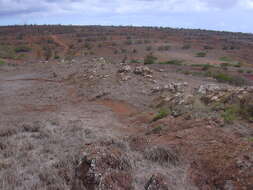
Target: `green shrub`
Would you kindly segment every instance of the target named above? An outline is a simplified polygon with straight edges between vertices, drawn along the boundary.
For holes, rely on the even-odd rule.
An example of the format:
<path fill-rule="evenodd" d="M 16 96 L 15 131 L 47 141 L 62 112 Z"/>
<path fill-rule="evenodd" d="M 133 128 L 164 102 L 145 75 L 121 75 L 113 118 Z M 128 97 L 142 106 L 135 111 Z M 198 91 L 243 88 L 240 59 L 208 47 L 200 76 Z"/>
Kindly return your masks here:
<path fill-rule="evenodd" d="M 169 110 L 162 108 L 164 109 L 160 109 L 159 111 L 154 117 L 152 121 L 156 121 L 161 119 L 169 115 L 170 114 Z"/>
<path fill-rule="evenodd" d="M 4 61 L 0 59 L 0 65 L 4 65 L 6 63 Z"/>
<path fill-rule="evenodd" d="M 228 107 L 227 107 L 221 115 L 226 123 L 231 123 L 235 120 L 236 120 L 240 111 L 240 108 L 236 105 L 232 105 Z"/>
<path fill-rule="evenodd" d="M 247 83 L 247 81 L 243 78 L 239 76 L 230 75 L 225 73 L 220 73 L 216 74 L 212 74 L 212 77 L 216 79 L 219 82 L 223 82 L 228 83 L 232 85 L 240 86 L 248 84 Z"/>
<path fill-rule="evenodd" d="M 159 62 L 159 64 L 163 64 L 176 65 L 181 66 L 183 61 L 181 60 L 171 60 L 169 61 L 163 62 Z"/>
<path fill-rule="evenodd" d="M 227 62 L 231 62 L 233 60 L 231 58 L 227 57 L 223 56 L 225 57 L 220 57 L 219 60 L 222 61 Z"/>
<path fill-rule="evenodd" d="M 202 70 L 205 71 L 209 70 L 212 66 L 213 68 L 213 66 L 209 64 L 205 64 L 203 65 L 202 66 Z"/>
<path fill-rule="evenodd" d="M 153 56 L 152 52 L 151 54 L 147 55 L 144 59 L 144 64 L 154 64 L 156 62 L 157 58 L 158 57 Z"/>
<path fill-rule="evenodd" d="M 239 62 L 235 64 L 234 63 L 234 67 L 241 67 L 243 65 L 241 64 L 243 63 Z"/>
<path fill-rule="evenodd" d="M 206 55 L 206 53 L 204 52 L 198 52 L 196 55 L 196 57 L 205 57 Z"/>
<path fill-rule="evenodd" d="M 134 63 L 143 63 L 143 61 L 134 59 L 133 59 L 129 62 Z"/>
<path fill-rule="evenodd" d="M 32 49 L 30 47 L 24 46 L 19 46 L 21 47 L 17 47 L 13 50 L 17 53 L 25 53 L 30 51 Z"/>

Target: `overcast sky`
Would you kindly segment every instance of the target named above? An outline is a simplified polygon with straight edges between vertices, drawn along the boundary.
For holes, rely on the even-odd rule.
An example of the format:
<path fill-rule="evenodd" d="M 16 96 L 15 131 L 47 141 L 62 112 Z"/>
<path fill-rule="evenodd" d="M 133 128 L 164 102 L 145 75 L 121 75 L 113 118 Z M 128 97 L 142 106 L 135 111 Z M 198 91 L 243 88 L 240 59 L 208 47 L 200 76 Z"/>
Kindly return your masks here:
<path fill-rule="evenodd" d="M 0 0 L 0 25 L 25 24 L 69 24 L 92 25 L 125 25 L 148 26 L 161 26 L 191 28 L 196 28 L 231 31 L 245 32 L 249 32 L 253 33 L 253 0 Z"/>

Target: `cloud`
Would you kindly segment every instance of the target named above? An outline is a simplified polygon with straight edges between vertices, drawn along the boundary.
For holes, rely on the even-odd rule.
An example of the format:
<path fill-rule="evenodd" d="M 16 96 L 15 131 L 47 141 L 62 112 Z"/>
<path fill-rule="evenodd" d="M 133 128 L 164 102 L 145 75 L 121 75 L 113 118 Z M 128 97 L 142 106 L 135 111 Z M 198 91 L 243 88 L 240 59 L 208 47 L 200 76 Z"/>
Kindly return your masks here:
<path fill-rule="evenodd" d="M 253 0 L 0 0 L 0 25 L 8 23 L 23 23 L 24 20 L 28 23 L 45 23 L 56 24 L 60 23 L 75 24 L 101 24 L 105 23 L 118 25 L 121 24 L 129 25 L 133 24 L 144 25 L 158 25 L 196 27 L 214 28 L 219 23 L 223 23 L 224 29 L 236 28 L 240 28 L 242 24 L 240 23 L 243 21 L 245 25 L 253 30 L 253 26 L 250 26 L 250 16 L 252 19 Z M 239 13 L 244 16 L 239 17 Z M 233 22 L 236 18 L 237 22 Z"/>
<path fill-rule="evenodd" d="M 40 13 L 42 12 L 50 14 L 63 13 L 76 13 L 83 12 L 87 13 L 90 12 L 98 14 L 109 13 L 121 14 L 122 13 L 132 13 L 148 11 L 181 12 L 187 12 L 206 11 L 214 9 L 227 9 L 237 7 L 240 3 L 241 7 L 253 7 L 253 0 L 36 0 L 38 1 L 30 0 L 0 0 L 0 14 L 8 16 L 15 15 L 23 14 Z"/>

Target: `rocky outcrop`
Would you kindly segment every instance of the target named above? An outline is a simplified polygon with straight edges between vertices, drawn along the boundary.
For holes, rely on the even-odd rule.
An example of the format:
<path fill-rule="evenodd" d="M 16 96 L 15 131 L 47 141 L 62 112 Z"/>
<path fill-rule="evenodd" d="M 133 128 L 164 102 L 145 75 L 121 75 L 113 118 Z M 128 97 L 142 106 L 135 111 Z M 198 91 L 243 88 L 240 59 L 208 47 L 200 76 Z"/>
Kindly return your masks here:
<path fill-rule="evenodd" d="M 132 190 L 132 183 L 133 179 L 132 178 L 131 171 L 132 167 L 127 156 L 121 149 L 117 147 L 117 145 L 112 144 L 110 145 L 96 144 L 87 146 L 84 155 L 82 159 L 78 165 L 75 171 L 74 184 L 73 182 L 72 190 L 85 190 L 83 189 L 92 190 Z"/>
<path fill-rule="evenodd" d="M 149 75 L 151 75 L 153 73 L 151 69 L 148 68 L 150 67 L 144 66 L 139 66 L 135 68 L 134 71 L 135 74 L 144 76 Z"/>

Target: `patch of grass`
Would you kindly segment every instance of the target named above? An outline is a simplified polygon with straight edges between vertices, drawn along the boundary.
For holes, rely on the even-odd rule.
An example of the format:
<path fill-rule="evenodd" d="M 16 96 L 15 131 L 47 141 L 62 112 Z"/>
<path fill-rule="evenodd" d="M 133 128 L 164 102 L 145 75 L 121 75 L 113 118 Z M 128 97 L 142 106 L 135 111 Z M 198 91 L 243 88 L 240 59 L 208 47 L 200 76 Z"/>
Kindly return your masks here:
<path fill-rule="evenodd" d="M 230 58 L 225 56 L 224 57 L 220 57 L 219 59 L 220 61 L 229 62 L 234 61 Z"/>
<path fill-rule="evenodd" d="M 202 70 L 205 71 L 206 71 L 213 67 L 212 65 L 208 64 L 203 64 L 202 66 Z"/>
<path fill-rule="evenodd" d="M 151 53 L 152 54 L 148 54 L 144 59 L 144 64 L 154 64 L 156 62 L 157 58 L 158 57 L 156 57 Z"/>
<path fill-rule="evenodd" d="M 238 72 L 239 73 L 244 73 L 244 70 L 243 69 L 239 69 Z"/>
<path fill-rule="evenodd" d="M 196 57 L 206 57 L 206 52 L 198 52 L 196 55 Z"/>
<path fill-rule="evenodd" d="M 253 137 L 249 137 L 248 140 L 248 141 L 253 142 Z"/>
<path fill-rule="evenodd" d="M 175 60 L 172 60 L 164 62 L 159 62 L 159 64 L 165 64 L 172 65 L 176 65 L 181 66 L 183 62 L 182 60 L 178 60 L 174 59 Z"/>
<path fill-rule="evenodd" d="M 4 61 L 0 59 L 0 65 L 4 65 L 6 63 Z"/>
<path fill-rule="evenodd" d="M 239 112 L 240 114 L 240 107 L 239 109 L 238 105 L 232 105 L 228 107 L 227 107 L 221 115 L 226 123 L 234 123 L 232 122 L 238 118 L 238 116 Z"/>
<path fill-rule="evenodd" d="M 167 109 L 162 108 L 162 109 L 159 110 L 159 111 L 154 117 L 152 121 L 156 121 L 161 119 L 169 115 L 170 113 L 171 112 Z"/>
<path fill-rule="evenodd" d="M 133 59 L 129 62 L 134 63 L 143 63 L 143 61 L 141 60 Z"/>
<path fill-rule="evenodd" d="M 231 75 L 225 73 L 221 73 L 215 74 L 212 73 L 212 77 L 216 79 L 219 82 L 223 82 L 228 83 L 232 85 L 240 86 L 248 84 L 247 83 L 247 82 L 243 77 Z"/>
<path fill-rule="evenodd" d="M 242 63 L 240 62 L 235 63 L 233 66 L 236 67 L 241 67 L 242 65 Z"/>
<path fill-rule="evenodd" d="M 56 56 L 55 54 L 54 59 L 59 59 L 61 57 L 57 55 Z"/>

